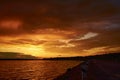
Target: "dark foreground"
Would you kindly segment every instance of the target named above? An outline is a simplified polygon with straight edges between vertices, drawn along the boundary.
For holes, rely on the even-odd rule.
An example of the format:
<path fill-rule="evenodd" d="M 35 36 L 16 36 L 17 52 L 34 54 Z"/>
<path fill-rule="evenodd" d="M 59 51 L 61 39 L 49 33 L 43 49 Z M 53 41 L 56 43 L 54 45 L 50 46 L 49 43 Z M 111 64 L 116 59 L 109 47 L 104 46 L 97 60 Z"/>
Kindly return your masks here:
<path fill-rule="evenodd" d="M 55 79 L 53 80 L 120 80 L 120 63 L 115 61 L 99 60 L 88 60 L 90 61 L 86 61 L 75 67 L 71 69 L 68 69 L 63 75 L 59 76 Z"/>

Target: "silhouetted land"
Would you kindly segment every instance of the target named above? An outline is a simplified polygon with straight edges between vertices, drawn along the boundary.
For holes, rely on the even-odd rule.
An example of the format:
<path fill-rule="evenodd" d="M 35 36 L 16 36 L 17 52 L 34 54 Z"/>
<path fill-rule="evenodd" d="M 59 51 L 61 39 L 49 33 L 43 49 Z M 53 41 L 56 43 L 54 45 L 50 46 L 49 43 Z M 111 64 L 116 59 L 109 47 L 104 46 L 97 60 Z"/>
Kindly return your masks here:
<path fill-rule="evenodd" d="M 70 57 L 62 57 L 48 58 L 42 58 L 42 60 L 78 60 L 82 61 L 91 59 L 104 60 L 111 60 L 120 61 L 120 53 L 110 53 L 108 54 L 96 55 L 92 56 L 80 57 L 82 56 Z M 21 53 L 9 52 L 0 52 L 0 60 L 41 60 L 41 58 L 35 57 L 36 56 L 26 55 Z"/>
<path fill-rule="evenodd" d="M 44 58 L 44 60 L 87 60 L 91 59 L 102 60 L 113 60 L 120 61 L 120 53 L 111 53 L 107 54 L 97 55 L 92 56 L 80 57 L 82 56 L 70 57 L 63 57 L 49 58 Z"/>
<path fill-rule="evenodd" d="M 98 55 L 94 56 L 80 57 L 72 57 L 67 59 L 68 61 L 68 59 L 72 60 L 70 59 L 75 60 L 81 60 L 84 62 L 82 62 L 78 65 L 74 67 L 67 70 L 66 71 L 66 72 L 59 76 L 54 79 L 55 80 L 120 80 L 120 53 L 109 53 L 111 54 Z M 67 58 L 55 58 L 55 59 L 59 60 L 57 59 L 61 59 L 63 60 Z"/>
<path fill-rule="evenodd" d="M 74 67 L 67 70 L 66 71 L 66 72 L 60 75 L 54 79 L 52 80 L 120 80 L 120 63 L 115 61 L 107 60 L 99 60 L 93 59 L 95 60 L 91 60 L 85 61 Z"/>

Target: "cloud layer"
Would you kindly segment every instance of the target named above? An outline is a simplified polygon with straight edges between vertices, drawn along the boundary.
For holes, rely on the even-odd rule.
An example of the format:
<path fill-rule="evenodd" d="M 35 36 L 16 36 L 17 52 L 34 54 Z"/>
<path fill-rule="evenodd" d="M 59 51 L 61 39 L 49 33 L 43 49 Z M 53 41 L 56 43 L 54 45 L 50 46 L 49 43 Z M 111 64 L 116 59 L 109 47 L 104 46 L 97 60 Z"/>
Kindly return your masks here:
<path fill-rule="evenodd" d="M 15 53 L 11 52 L 0 52 L 0 59 L 36 59 L 38 58 L 30 55 L 26 55 L 21 53 L 17 53 L 13 52 Z"/>
<path fill-rule="evenodd" d="M 99 50 L 96 52 L 111 52 L 116 50 L 112 48 L 116 48 L 116 49 L 119 53 L 120 41 L 119 35 L 120 33 L 120 9 L 119 0 L 49 0 L 39 0 L 41 1 L 36 0 L 17 1 L 14 0 L 10 1 L 5 0 L 0 2 L 0 45 L 3 45 L 0 47 L 0 51 L 11 51 L 15 52 L 18 50 L 15 48 L 19 47 L 20 51 L 20 52 L 40 56 L 44 55 L 49 54 L 49 56 L 55 56 L 59 55 L 68 56 L 83 55 L 81 56 L 95 54 L 95 49 Z M 35 50 L 31 51 L 33 50 L 28 51 L 29 46 Z M 35 51 L 38 52 L 34 54 Z M 11 48 L 8 47 L 13 47 Z M 31 53 L 29 52 L 32 51 Z"/>

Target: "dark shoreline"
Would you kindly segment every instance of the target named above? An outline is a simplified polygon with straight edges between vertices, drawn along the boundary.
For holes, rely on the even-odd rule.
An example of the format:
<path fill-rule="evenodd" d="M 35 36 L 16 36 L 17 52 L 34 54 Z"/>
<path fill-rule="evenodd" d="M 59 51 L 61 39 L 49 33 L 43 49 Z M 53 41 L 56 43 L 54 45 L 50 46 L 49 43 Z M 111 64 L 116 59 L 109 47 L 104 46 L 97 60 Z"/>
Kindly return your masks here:
<path fill-rule="evenodd" d="M 98 60 L 92 59 L 94 60 L 90 60 L 89 59 L 88 64 L 85 62 L 87 61 L 85 61 L 74 67 L 67 70 L 66 71 L 65 73 L 55 78 L 54 80 L 82 80 L 83 76 L 82 73 L 83 71 L 86 75 L 85 79 L 83 80 L 120 80 L 120 69 L 119 70 L 120 66 L 120 62 L 116 61 L 108 60 Z M 82 65 L 87 65 L 86 72 L 84 72 L 81 66 L 84 66 Z M 104 71 L 101 70 L 106 70 Z M 119 76 L 117 76 L 118 74 Z"/>
<path fill-rule="evenodd" d="M 76 61 L 80 60 L 78 61 L 84 61 L 93 59 L 100 60 L 107 60 L 116 61 L 120 61 L 120 53 L 111 53 L 107 54 L 99 55 L 89 56 L 82 57 L 82 56 L 68 57 L 61 57 L 47 58 L 10 58 L 12 57 L 6 58 L 2 58 L 1 56 L 0 60 L 78 60 Z M 5 54 L 5 53 L 4 52 L 4 54 Z"/>

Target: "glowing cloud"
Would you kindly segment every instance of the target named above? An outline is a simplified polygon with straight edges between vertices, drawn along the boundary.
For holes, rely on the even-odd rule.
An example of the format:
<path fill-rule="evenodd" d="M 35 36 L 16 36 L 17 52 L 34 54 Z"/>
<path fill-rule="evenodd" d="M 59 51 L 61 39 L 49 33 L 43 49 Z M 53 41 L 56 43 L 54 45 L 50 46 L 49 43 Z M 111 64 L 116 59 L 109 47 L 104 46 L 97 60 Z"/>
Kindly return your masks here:
<path fill-rule="evenodd" d="M 120 1 L 120 0 L 24 0 L 14 1 L 16 0 L 10 1 L 6 0 L 2 1 L 2 0 L 0 2 L 0 52 L 17 52 L 43 57 L 57 57 L 58 55 L 65 56 L 79 56 L 92 55 L 96 55 L 98 51 L 99 52 L 110 52 L 114 51 L 119 52 L 120 48 L 118 48 L 120 45 L 120 5 L 118 5 Z M 106 46 L 110 46 L 108 47 L 106 49 Z"/>
<path fill-rule="evenodd" d="M 82 40 L 88 39 L 98 36 L 98 33 L 89 32 L 82 37 L 79 39 Z"/>
<path fill-rule="evenodd" d="M 18 20 L 4 20 L 0 22 L 0 27 L 4 29 L 11 29 L 15 30 L 19 28 L 21 25 L 22 27 L 22 22 Z"/>

